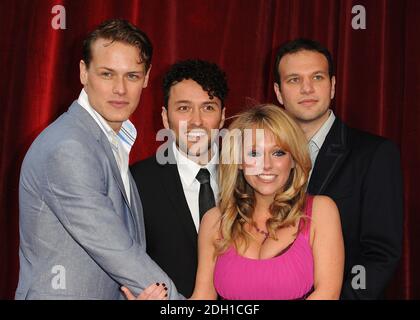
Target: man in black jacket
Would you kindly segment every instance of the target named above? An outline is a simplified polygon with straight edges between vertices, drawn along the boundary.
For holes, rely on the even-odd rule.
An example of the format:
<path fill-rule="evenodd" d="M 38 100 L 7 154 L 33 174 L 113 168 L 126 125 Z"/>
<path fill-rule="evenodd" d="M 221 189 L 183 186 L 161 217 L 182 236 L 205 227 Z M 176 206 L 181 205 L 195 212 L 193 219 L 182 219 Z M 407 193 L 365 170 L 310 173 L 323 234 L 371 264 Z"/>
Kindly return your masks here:
<path fill-rule="evenodd" d="M 160 147 L 155 155 L 132 166 L 131 170 L 139 191 L 143 207 L 146 233 L 147 252 L 169 276 L 174 282 L 179 292 L 188 298 L 193 293 L 197 268 L 197 233 L 202 214 L 217 203 L 218 197 L 217 175 L 218 149 L 214 140 L 224 123 L 225 115 L 224 101 L 228 90 L 225 73 L 215 64 L 200 60 L 186 60 L 174 64 L 166 74 L 163 82 L 164 102 L 162 109 L 162 118 L 165 129 L 173 130 L 174 141 L 169 141 Z M 204 197 L 204 209 L 202 198 L 209 191 L 211 199 Z"/>
<path fill-rule="evenodd" d="M 275 78 L 274 89 L 278 100 L 298 123 L 306 135 L 313 167 L 308 187 L 308 193 L 330 196 L 337 203 L 340 213 L 345 244 L 346 258 L 341 299 L 374 299 L 383 298 L 384 291 L 398 264 L 402 250 L 403 217 L 402 178 L 398 148 L 391 142 L 381 137 L 347 127 L 329 108 L 335 93 L 335 79 L 331 55 L 328 50 L 314 40 L 298 39 L 282 45 L 276 56 L 274 72 Z"/>

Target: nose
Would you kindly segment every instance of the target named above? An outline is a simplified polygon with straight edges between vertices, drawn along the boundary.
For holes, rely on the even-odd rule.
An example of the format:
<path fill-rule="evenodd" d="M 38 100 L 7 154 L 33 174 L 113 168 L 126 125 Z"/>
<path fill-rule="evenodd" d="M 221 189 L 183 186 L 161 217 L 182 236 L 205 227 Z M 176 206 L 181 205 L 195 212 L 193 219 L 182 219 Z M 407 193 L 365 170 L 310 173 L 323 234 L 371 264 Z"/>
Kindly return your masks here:
<path fill-rule="evenodd" d="M 314 88 L 313 85 L 312 80 L 308 78 L 304 78 L 302 82 L 300 90 L 302 94 L 310 94 L 314 92 Z"/>
<path fill-rule="evenodd" d="M 126 86 L 125 81 L 123 77 L 116 77 L 113 84 L 113 93 L 119 95 L 124 95 L 126 92 Z"/>
<path fill-rule="evenodd" d="M 192 108 L 192 112 L 190 121 L 192 125 L 196 126 L 198 127 L 202 125 L 201 113 L 199 109 L 200 108 Z"/>
<path fill-rule="evenodd" d="M 267 171 L 271 169 L 272 167 L 272 160 L 270 156 L 270 154 L 266 153 L 264 155 L 264 160 L 263 158 L 264 164 L 264 170 Z"/>

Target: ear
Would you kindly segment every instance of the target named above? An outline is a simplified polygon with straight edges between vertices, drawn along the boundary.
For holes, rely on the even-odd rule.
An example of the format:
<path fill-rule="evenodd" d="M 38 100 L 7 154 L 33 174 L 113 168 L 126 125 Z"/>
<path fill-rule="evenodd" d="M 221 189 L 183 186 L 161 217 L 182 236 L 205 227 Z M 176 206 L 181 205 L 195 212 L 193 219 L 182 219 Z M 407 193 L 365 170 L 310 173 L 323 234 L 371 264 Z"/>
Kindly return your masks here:
<path fill-rule="evenodd" d="M 283 101 L 279 85 L 278 83 L 274 83 L 274 91 L 276 95 L 278 102 L 282 105 L 283 105 Z"/>
<path fill-rule="evenodd" d="M 226 107 L 223 107 L 222 110 L 222 114 L 219 126 L 219 130 L 220 129 L 223 127 L 225 120 L 225 113 Z"/>
<path fill-rule="evenodd" d="M 143 84 L 143 88 L 146 88 L 148 84 L 150 74 L 152 67 L 152 65 L 150 65 L 145 77 L 144 83 Z"/>
<path fill-rule="evenodd" d="M 80 80 L 83 85 L 86 86 L 88 81 L 88 72 L 87 67 L 84 61 L 82 60 L 81 59 L 79 63 L 80 75 Z"/>
<path fill-rule="evenodd" d="M 161 114 L 162 118 L 162 122 L 165 128 L 166 129 L 170 129 L 168 118 L 167 111 L 165 107 L 163 105 L 162 109 L 162 113 Z"/>
<path fill-rule="evenodd" d="M 331 88 L 330 99 L 333 99 L 335 95 L 335 89 L 336 79 L 334 75 L 331 79 Z"/>

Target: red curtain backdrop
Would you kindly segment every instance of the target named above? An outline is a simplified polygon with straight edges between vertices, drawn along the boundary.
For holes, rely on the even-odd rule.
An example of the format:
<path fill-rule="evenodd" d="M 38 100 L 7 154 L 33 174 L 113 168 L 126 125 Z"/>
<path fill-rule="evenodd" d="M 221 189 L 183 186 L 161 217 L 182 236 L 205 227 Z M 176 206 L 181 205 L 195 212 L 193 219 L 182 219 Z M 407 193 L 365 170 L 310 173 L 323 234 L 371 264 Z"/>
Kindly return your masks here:
<path fill-rule="evenodd" d="M 299 36 L 314 38 L 328 46 L 334 56 L 337 73 L 337 90 L 333 108 L 336 114 L 351 126 L 384 136 L 396 142 L 401 148 L 405 193 L 405 220 L 404 253 L 399 269 L 387 292 L 387 297 L 401 299 L 420 299 L 420 258 L 414 254 L 420 252 L 419 213 L 420 150 L 417 144 L 420 137 L 420 103 L 417 96 L 420 91 L 420 44 L 417 31 L 420 18 L 420 1 L 416 0 L 224 0 L 100 0 L 96 1 L 74 0 L 0 1 L 0 112 L 0 298 L 9 299 L 13 297 L 18 277 L 18 189 L 20 165 L 28 148 L 35 137 L 76 99 L 80 90 L 78 63 L 81 57 L 81 42 L 88 31 L 105 19 L 116 17 L 127 19 L 136 24 L 149 35 L 155 47 L 150 85 L 144 92 L 138 109 L 132 119 L 138 129 L 139 136 L 132 154 L 131 163 L 153 154 L 158 144 L 155 140 L 155 132 L 161 128 L 162 78 L 169 65 L 180 59 L 199 58 L 216 62 L 227 72 L 230 88 L 230 94 L 227 103 L 227 115 L 232 115 L 255 102 L 274 102 L 272 66 L 276 49 L 281 43 Z M 53 18 L 52 7 L 58 4 L 66 9 L 66 30 L 56 30 L 50 25 Z M 366 10 L 366 29 L 353 30 L 352 25 L 352 7 L 361 4 Z"/>

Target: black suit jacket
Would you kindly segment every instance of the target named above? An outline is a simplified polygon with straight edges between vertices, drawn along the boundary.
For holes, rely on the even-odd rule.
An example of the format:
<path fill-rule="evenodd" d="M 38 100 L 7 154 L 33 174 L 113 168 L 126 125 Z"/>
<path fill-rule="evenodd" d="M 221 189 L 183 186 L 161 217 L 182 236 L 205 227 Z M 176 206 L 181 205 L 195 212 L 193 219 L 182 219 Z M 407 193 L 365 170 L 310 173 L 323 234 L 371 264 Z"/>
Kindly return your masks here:
<path fill-rule="evenodd" d="M 345 268 L 343 289 L 341 295 L 341 299 L 372 299 L 383 298 L 383 293 L 395 270 L 400 258 L 402 250 L 403 216 L 402 178 L 398 148 L 389 140 L 347 127 L 343 122 L 336 118 L 317 157 L 308 188 L 310 194 L 317 194 L 330 196 L 336 203 L 340 213 L 345 245 Z M 364 266 L 366 273 L 366 289 L 353 289 L 352 280 L 356 283 L 356 288 L 363 284 L 360 280 L 361 272 L 352 268 L 358 265 Z"/>
<path fill-rule="evenodd" d="M 176 164 L 159 164 L 156 160 L 156 156 L 151 157 L 132 165 L 131 171 L 138 188 L 143 208 L 146 236 L 147 253 L 168 275 L 174 282 L 179 292 L 188 298 L 193 292 L 197 267 L 197 232 L 185 196 Z M 175 163 L 171 149 L 169 148 L 171 163 Z"/>

